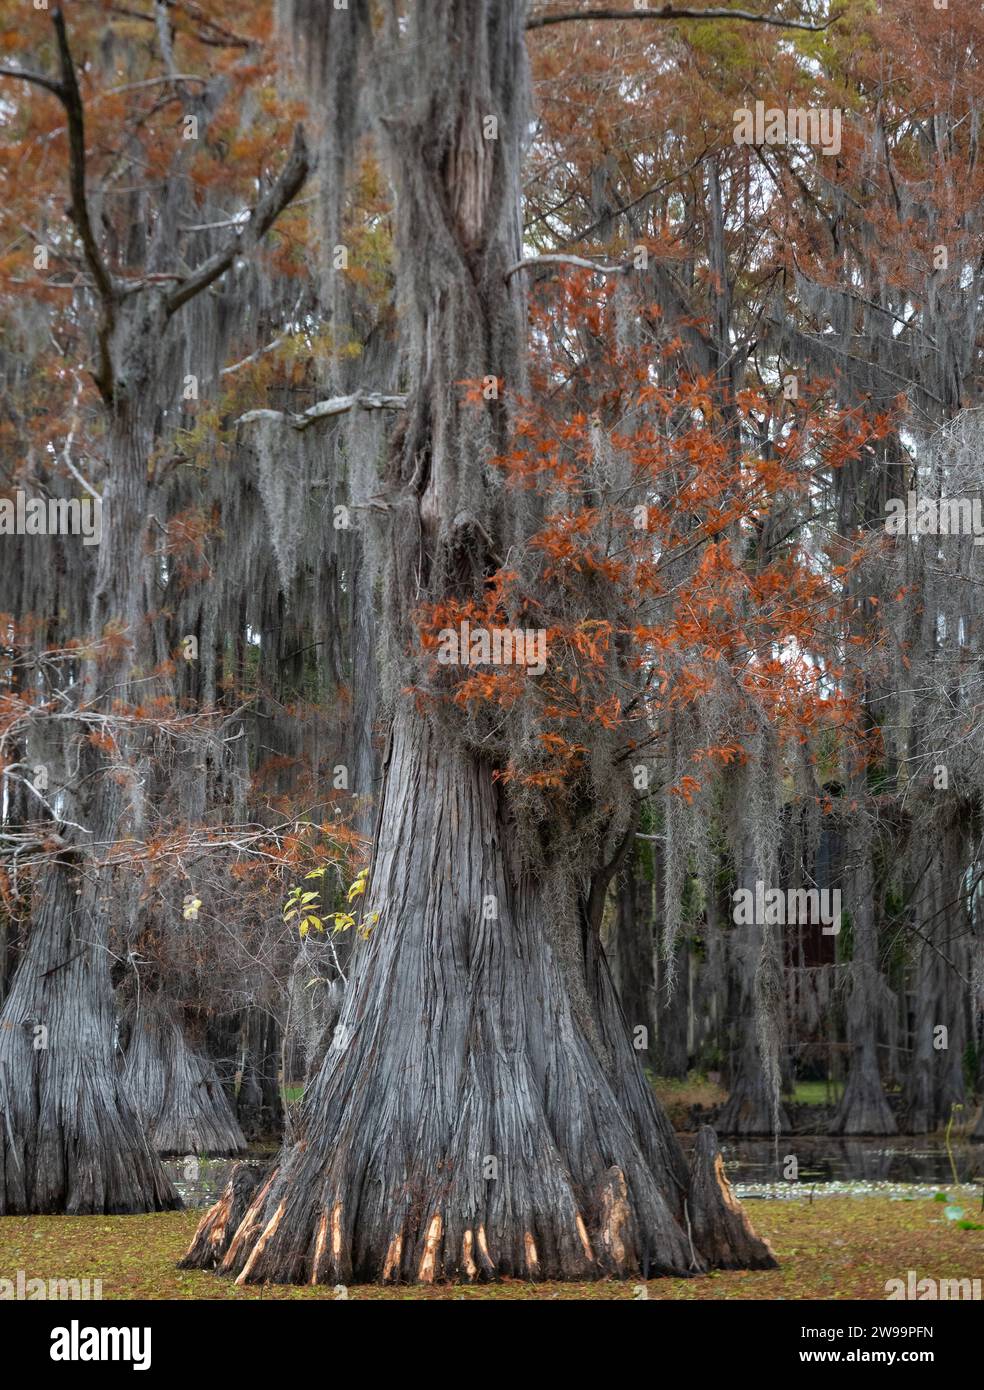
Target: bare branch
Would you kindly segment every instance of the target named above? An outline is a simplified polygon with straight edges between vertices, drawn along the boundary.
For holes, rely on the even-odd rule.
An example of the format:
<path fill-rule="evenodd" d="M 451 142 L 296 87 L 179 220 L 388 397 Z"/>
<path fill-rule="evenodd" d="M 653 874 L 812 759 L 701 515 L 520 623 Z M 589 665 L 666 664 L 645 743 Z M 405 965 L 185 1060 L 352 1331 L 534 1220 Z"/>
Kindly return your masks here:
<path fill-rule="evenodd" d="M 298 124 L 295 128 L 291 151 L 280 175 L 258 202 L 249 217 L 224 249 L 212 256 L 182 281 L 167 299 L 166 306 L 169 316 L 227 271 L 236 258 L 251 251 L 260 241 L 284 209 L 289 205 L 305 182 L 310 169 L 309 156 L 302 126 Z"/>
<path fill-rule="evenodd" d="M 101 496 L 89 483 L 83 476 L 76 467 L 71 456 L 76 431 L 79 427 L 79 417 L 78 408 L 82 393 L 82 383 L 77 372 L 73 372 L 76 384 L 71 407 L 71 417 L 67 436 L 62 454 L 62 459 L 65 465 L 74 478 L 90 495 L 94 499 L 101 502 Z"/>
<path fill-rule="evenodd" d="M 234 422 L 238 425 L 251 423 L 262 419 L 279 420 L 298 430 L 304 430 L 317 421 L 339 415 L 355 409 L 377 410 L 381 409 L 400 410 L 406 408 L 407 395 L 387 395 L 377 392 L 359 391 L 350 395 L 327 399 L 317 403 L 301 413 L 288 413 L 267 409 L 259 409 L 247 412 Z"/>
<path fill-rule="evenodd" d="M 200 223 L 180 223 L 180 231 L 185 232 L 195 232 L 233 228 L 240 228 L 248 218 L 249 214 L 247 210 L 241 210 L 237 215 L 212 222 Z M 311 194 L 304 198 L 295 200 L 292 206 L 296 208 L 313 204 L 317 199 L 317 194 Z"/>
<path fill-rule="evenodd" d="M 303 294 L 303 290 L 296 302 L 290 318 L 288 328 L 268 343 L 259 347 L 252 353 L 240 360 L 220 369 L 220 376 L 229 375 L 256 361 L 261 357 L 273 351 L 293 334 L 295 321 L 300 310 Z"/>
<path fill-rule="evenodd" d="M 99 369 L 95 379 L 104 398 L 112 394 L 112 372 L 108 344 L 114 318 L 115 290 L 112 278 L 104 262 L 92 227 L 87 200 L 84 110 L 61 8 L 52 12 L 61 72 L 60 82 L 39 74 L 5 66 L 0 68 L 0 75 L 19 78 L 41 87 L 57 97 L 66 112 L 69 141 L 69 185 L 71 200 L 69 214 L 82 243 L 85 262 L 94 280 L 101 303 L 101 320 L 99 332 Z"/>
<path fill-rule="evenodd" d="M 59 52 L 62 80 L 58 93 L 67 114 L 70 151 L 71 216 L 81 239 L 87 264 L 94 279 L 106 311 L 112 301 L 114 292 L 111 277 L 102 259 L 90 220 L 86 190 L 84 112 L 73 60 L 68 43 L 63 14 L 60 9 L 55 9 L 52 16 Z"/>
<path fill-rule="evenodd" d="M 191 0 L 183 0 L 183 3 L 178 3 L 175 7 L 212 31 L 218 37 L 212 38 L 200 31 L 196 36 L 201 42 L 233 47 L 249 48 L 255 46 L 255 41 L 240 36 L 208 16 L 201 7 Z"/>
<path fill-rule="evenodd" d="M 407 402 L 407 395 L 386 395 L 376 392 L 356 392 L 351 396 L 334 398 L 315 404 L 302 413 L 295 427 L 302 430 L 316 421 L 343 413 L 355 408 L 370 410 L 388 409 L 393 410 L 405 409 Z"/>
<path fill-rule="evenodd" d="M 837 21 L 838 15 L 822 24 L 739 10 L 720 8 L 699 9 L 677 8 L 667 4 L 659 8 L 626 10 L 593 8 L 584 10 L 551 12 L 532 15 L 526 22 L 526 30 L 534 30 L 570 21 L 611 21 L 652 20 L 672 21 L 679 20 L 736 20 L 770 25 L 776 27 L 821 32 Z"/>
<path fill-rule="evenodd" d="M 503 278 L 507 280 L 521 269 L 543 265 L 558 264 L 568 264 L 588 269 L 601 274 L 626 274 L 632 269 L 631 263 L 608 265 L 599 264 L 587 258 L 571 254 L 549 253 L 523 259 L 512 266 L 505 272 Z"/>
<path fill-rule="evenodd" d="M 193 38 L 206 45 L 248 49 L 255 46 L 255 41 L 239 36 L 206 16 L 199 6 L 189 2 L 182 4 L 175 0 L 170 0 L 172 8 L 205 27 L 201 30 L 180 30 L 183 36 Z M 111 3 L 108 7 L 110 13 L 115 14 L 151 24 L 155 24 L 155 16 L 117 3 Z M 210 34 L 204 30 L 212 30 Z"/>
<path fill-rule="evenodd" d="M 38 73 L 4 65 L 0 65 L 0 77 L 4 76 L 22 80 L 41 87 L 57 96 L 60 100 L 64 100 L 64 94 L 61 85 L 55 80 Z"/>
<path fill-rule="evenodd" d="M 158 40 L 164 64 L 170 79 L 175 79 L 176 70 L 171 35 L 170 21 L 165 0 L 155 0 L 154 9 Z"/>
<path fill-rule="evenodd" d="M 106 89 L 98 95 L 103 96 L 112 95 L 172 83 L 178 84 L 186 82 L 194 82 L 207 87 L 208 79 L 198 74 L 170 72 L 168 74 L 152 77 Z"/>

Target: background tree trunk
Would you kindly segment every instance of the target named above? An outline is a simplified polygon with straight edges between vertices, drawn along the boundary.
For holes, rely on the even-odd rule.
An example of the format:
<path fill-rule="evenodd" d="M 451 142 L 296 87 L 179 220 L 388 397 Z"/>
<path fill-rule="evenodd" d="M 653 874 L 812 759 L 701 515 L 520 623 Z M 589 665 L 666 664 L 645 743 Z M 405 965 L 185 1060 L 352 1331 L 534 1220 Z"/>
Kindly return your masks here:
<path fill-rule="evenodd" d="M 850 964 L 850 982 L 847 1009 L 848 1074 L 844 1091 L 830 1126 L 830 1133 L 844 1135 L 897 1133 L 895 1118 L 886 1098 L 880 1075 L 877 1047 L 886 986 L 878 965 L 876 911 L 876 880 L 872 858 L 873 849 L 870 833 L 858 832 L 849 848 L 850 884 L 847 904 L 853 927 L 853 957 Z"/>
<path fill-rule="evenodd" d="M 59 1212 L 70 1214 L 126 1213 L 177 1208 L 181 1205 L 150 1144 L 118 1061 L 113 993 L 104 952 L 92 947 L 90 919 L 80 904 L 75 885 L 81 881 L 67 864 L 53 866 L 39 886 L 41 904 L 26 952 L 0 1019 L 0 1215 Z"/>
<path fill-rule="evenodd" d="M 190 1047 L 173 1009 L 160 997 L 143 995 L 129 1014 L 130 1038 L 126 1056 L 125 1070 L 131 1093 L 157 1152 L 163 1154 L 230 1156 L 244 1152 L 247 1144 L 210 1059 Z"/>
<path fill-rule="evenodd" d="M 761 929 L 753 926 L 732 928 L 732 964 L 736 971 L 738 1010 L 734 1025 L 737 1058 L 727 1101 L 714 1113 L 714 1127 L 721 1134 L 750 1136 L 788 1132 L 789 1121 L 784 1107 L 780 1106 L 777 1129 L 772 1096 L 761 1055 L 755 1023 L 756 995 L 755 976 L 761 949 Z M 742 933 L 742 941 L 733 939 L 736 932 Z"/>
<path fill-rule="evenodd" d="M 727 937 L 731 969 L 736 983 L 737 1015 L 734 1020 L 737 1061 L 731 1079 L 728 1099 L 714 1115 L 715 1127 L 723 1134 L 758 1135 L 786 1132 L 790 1125 L 783 1106 L 776 1107 L 762 1057 L 756 1020 L 760 1004 L 757 989 L 757 976 L 763 948 L 763 924 L 730 925 Z M 749 846 L 743 854 L 741 885 L 754 893 L 758 872 Z"/>
<path fill-rule="evenodd" d="M 281 1063 L 280 1031 L 274 1018 L 260 1008 L 248 1008 L 241 1021 L 239 1081 L 236 1099 L 236 1118 L 249 1142 L 271 1139 L 281 1135 L 283 1123 L 283 1103 L 278 1079 Z"/>
<path fill-rule="evenodd" d="M 951 924 L 955 923 L 960 886 L 959 875 L 946 873 L 947 861 L 945 851 L 934 852 L 916 907 L 920 933 L 916 946 L 915 983 L 913 1007 L 912 1048 L 903 1097 L 906 1131 L 925 1134 L 943 1126 L 949 1121 L 953 1105 L 963 1105 L 966 1099 L 963 1066 L 966 1032 L 962 991 L 957 987 L 953 957 L 959 953 L 960 941 Z"/>
<path fill-rule="evenodd" d="M 99 853 L 117 840 L 124 816 L 140 817 L 135 766 L 119 767 L 138 755 L 133 743 L 123 749 L 86 736 L 92 730 L 76 729 L 78 771 L 64 818 L 77 828 L 63 827 L 75 847 L 52 864 L 37 888 L 39 906 L 26 952 L 0 1016 L 0 1124 L 7 1155 L 0 1178 L 0 1211 L 128 1212 L 181 1205 L 147 1140 L 118 1067 L 109 947 L 109 906 L 114 890 L 113 874 L 100 863 Z M 148 462 L 152 454 L 155 374 L 165 321 L 162 297 L 156 292 L 132 295 L 120 306 L 110 345 L 116 387 L 108 406 L 111 469 L 103 490 L 104 515 L 89 628 L 94 642 L 109 641 L 83 663 L 80 703 L 93 716 L 128 696 L 147 644 L 144 596 L 144 539 L 148 513 Z M 48 1029 L 46 1048 L 33 1048 L 25 1030 L 33 1019 Z"/>
<path fill-rule="evenodd" d="M 655 1002 L 654 947 L 651 916 L 649 912 L 651 885 L 638 879 L 631 855 L 620 878 L 617 892 L 614 924 L 610 946 L 612 969 L 621 1005 L 634 1040 L 644 1041 L 644 1047 L 637 1046 L 641 1063 L 655 1069 L 657 1065 L 657 1024 Z"/>

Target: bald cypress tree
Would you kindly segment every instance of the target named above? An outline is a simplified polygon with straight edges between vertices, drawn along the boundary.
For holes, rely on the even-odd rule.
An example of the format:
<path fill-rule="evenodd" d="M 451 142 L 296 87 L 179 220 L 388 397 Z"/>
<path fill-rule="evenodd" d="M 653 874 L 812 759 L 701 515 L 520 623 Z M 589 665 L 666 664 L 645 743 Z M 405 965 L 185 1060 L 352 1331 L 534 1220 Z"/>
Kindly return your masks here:
<path fill-rule="evenodd" d="M 112 847 L 146 832 L 144 789 L 153 752 L 153 723 L 143 711 L 156 695 L 167 703 L 166 675 L 155 667 L 150 619 L 153 587 L 148 538 L 162 474 L 157 448 L 167 435 L 168 408 L 179 396 L 181 357 L 173 350 L 195 302 L 245 253 L 249 254 L 304 183 L 309 164 L 300 128 L 279 175 L 265 187 L 239 229 L 193 267 L 170 268 L 179 211 L 185 204 L 187 151 L 178 143 L 160 188 L 134 208 L 143 218 L 121 231 L 107 215 L 101 228 L 94 219 L 88 175 L 86 117 L 76 60 L 61 10 L 51 11 L 53 72 L 5 69 L 62 106 L 66 126 L 70 232 L 62 232 L 66 257 L 78 266 L 80 337 L 96 389 L 105 465 L 102 488 L 103 530 L 92 570 L 76 556 L 73 579 L 85 584 L 85 603 L 78 605 L 81 633 L 67 633 L 48 615 L 63 643 L 82 637 L 58 701 L 63 719 L 50 721 L 50 705 L 26 703 L 23 713 L 29 741 L 48 750 L 59 795 L 42 822 L 36 845 L 47 857 L 33 884 L 32 928 L 0 1016 L 0 1213 L 65 1211 L 79 1213 L 146 1211 L 181 1205 L 153 1149 L 119 1061 L 110 944 L 111 908 L 119 888 Z M 164 65 L 174 70 L 170 44 L 162 40 Z"/>
<path fill-rule="evenodd" d="M 527 385 L 519 185 L 529 120 L 523 3 L 513 0 L 427 0 L 400 19 L 355 0 L 346 10 L 302 3 L 293 11 L 329 130 L 322 162 L 330 177 L 326 244 L 334 245 L 349 161 L 366 112 L 395 190 L 399 351 L 406 403 L 373 504 L 383 597 L 383 665 L 390 723 L 369 878 L 366 918 L 379 922 L 358 954 L 334 1041 L 305 1097 L 299 1142 L 289 1147 L 233 1232 L 222 1204 L 204 1222 L 188 1261 L 215 1265 L 244 1282 L 594 1277 L 610 1274 L 694 1272 L 706 1264 L 687 1236 L 688 1167 L 631 1046 L 598 938 L 606 890 L 632 832 L 624 811 L 588 801 L 561 826 L 530 821 L 505 790 L 497 763 L 404 690 L 423 675 L 414 617 L 421 604 L 453 604 L 479 597 L 529 520 L 497 482 L 488 462 L 507 447 L 511 420 L 503 398 Z M 716 1200 L 701 1195 L 702 1218 L 712 1224 L 728 1199 L 712 1178 Z M 743 1257 L 772 1258 L 742 1226 Z M 466 382 L 493 384 L 476 405 L 461 386 Z"/>

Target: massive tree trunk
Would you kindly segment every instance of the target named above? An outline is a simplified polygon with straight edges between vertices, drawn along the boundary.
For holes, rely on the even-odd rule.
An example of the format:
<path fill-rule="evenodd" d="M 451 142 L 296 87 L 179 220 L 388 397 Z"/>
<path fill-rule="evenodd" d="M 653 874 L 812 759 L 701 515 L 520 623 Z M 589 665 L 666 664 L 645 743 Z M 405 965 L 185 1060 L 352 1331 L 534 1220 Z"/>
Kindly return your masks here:
<path fill-rule="evenodd" d="M 483 464 L 509 441 L 503 402 L 466 403 L 460 383 L 494 379 L 522 391 L 524 326 L 520 276 L 505 274 L 520 257 L 520 148 L 526 129 L 524 7 L 518 0 L 428 0 L 411 10 L 404 29 L 388 21 L 376 32 L 361 0 L 346 14 L 304 7 L 304 17 L 326 37 L 321 57 L 332 102 L 352 97 L 359 44 L 378 46 L 366 68 L 396 191 L 401 330 L 412 391 L 380 509 L 391 517 L 386 585 L 393 716 L 366 906 L 380 918 L 356 959 L 338 1027 L 320 1072 L 305 1094 L 299 1137 L 254 1200 L 219 1266 L 243 1282 L 467 1279 L 501 1277 L 584 1279 L 618 1273 L 689 1273 L 704 1266 L 685 1232 L 686 1164 L 632 1049 L 597 937 L 607 881 L 590 846 L 577 859 L 583 885 L 569 903 L 558 901 L 552 866 L 517 828 L 491 758 L 467 744 L 450 720 L 425 712 L 399 691 L 415 641 L 411 614 L 422 600 L 455 601 L 477 595 L 520 530 Z"/>
<path fill-rule="evenodd" d="M 37 889 L 40 905 L 28 946 L 0 1019 L 0 1214 L 65 1212 L 69 1214 L 126 1213 L 181 1206 L 144 1131 L 116 1053 L 114 1000 L 105 953 L 93 939 L 92 920 L 78 899 L 79 869 L 68 862 L 51 867 Z"/>
<path fill-rule="evenodd" d="M 404 711 L 393 732 L 375 863 L 372 908 L 381 914 L 330 1053 L 303 1106 L 303 1143 L 291 1152 L 235 1239 L 223 1268 L 250 1280 L 435 1279 L 484 1275 L 577 1278 L 644 1267 L 685 1272 L 691 1262 L 684 1233 L 673 1218 L 680 1199 L 669 1178 L 669 1134 L 652 1123 L 639 1134 L 601 1063 L 605 1047 L 589 1005 L 586 963 L 576 941 L 551 944 L 544 933 L 548 918 L 533 883 L 518 873 L 490 774 L 472 759 L 450 751 L 415 712 Z"/>
<path fill-rule="evenodd" d="M 408 707 L 396 719 L 387 765 L 370 906 L 380 915 L 322 1071 L 304 1098 L 301 1142 L 292 1148 L 251 1206 L 220 1267 L 243 1282 L 472 1279 L 477 1277 L 588 1278 L 641 1272 L 686 1274 L 702 1267 L 687 1238 L 683 1208 L 689 1177 L 680 1151 L 635 1058 L 600 951 L 575 918 L 560 937 L 548 929 L 555 914 L 521 866 L 490 770 L 436 738 L 425 719 Z"/>
<path fill-rule="evenodd" d="M 46 871 L 35 892 L 38 905 L 27 948 L 0 1017 L 0 1211 L 131 1212 L 181 1206 L 146 1135 L 116 1063 L 116 1027 L 110 971 L 109 906 L 114 890 L 114 871 L 104 863 L 105 852 L 118 839 L 122 823 L 139 821 L 140 793 L 133 738 L 106 739 L 101 717 L 129 698 L 146 641 L 144 590 L 144 540 L 148 514 L 148 462 L 152 454 L 155 370 L 164 326 L 163 301 L 157 292 L 133 295 L 121 304 L 109 347 L 116 385 L 108 406 L 107 446 L 111 466 L 103 489 L 103 527 L 90 620 L 94 651 L 82 664 L 79 726 L 70 733 L 64 762 L 74 766 L 64 824 L 58 827 L 67 847 Z"/>

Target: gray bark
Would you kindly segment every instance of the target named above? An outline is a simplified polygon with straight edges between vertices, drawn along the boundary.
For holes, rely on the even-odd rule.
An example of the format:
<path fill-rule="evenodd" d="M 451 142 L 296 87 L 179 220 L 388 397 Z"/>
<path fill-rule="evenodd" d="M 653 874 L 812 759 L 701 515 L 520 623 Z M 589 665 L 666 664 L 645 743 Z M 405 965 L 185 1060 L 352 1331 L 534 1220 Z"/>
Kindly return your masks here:
<path fill-rule="evenodd" d="M 26 951 L 0 1017 L 0 1117 L 5 1157 L 0 1169 L 0 1211 L 122 1212 L 158 1209 L 181 1205 L 148 1141 L 116 1063 L 114 1007 L 110 971 L 108 903 L 114 891 L 113 874 L 99 863 L 98 847 L 114 843 L 131 806 L 117 770 L 117 757 L 94 745 L 83 733 L 77 734 L 78 775 L 67 818 L 83 829 L 62 828 L 70 848 L 49 867 L 38 889 L 38 909 Z M 98 639 L 111 627 L 126 635 L 126 645 L 115 645 L 84 662 L 79 703 L 95 714 L 111 707 L 114 699 L 126 699 L 145 635 L 142 627 L 144 563 L 155 355 L 164 330 L 165 312 L 159 293 L 133 295 L 120 305 L 108 348 L 115 384 L 108 405 L 110 470 L 103 489 L 103 532 L 88 630 Z M 33 1048 L 26 1030 L 34 1019 L 48 1029 L 46 1048 Z"/>
<path fill-rule="evenodd" d="M 963 1060 L 966 1038 L 963 992 L 956 977 L 954 956 L 959 956 L 957 909 L 952 900 L 958 895 L 958 879 L 945 845 L 934 855 L 926 874 L 926 885 L 917 905 L 919 936 L 915 945 L 915 974 L 912 1025 L 912 1050 L 905 1083 L 903 1100 L 906 1130 L 912 1133 L 930 1132 L 948 1123 L 954 1106 L 966 1104 Z"/>
<path fill-rule="evenodd" d="M 637 1048 L 642 1064 L 656 1068 L 657 1064 L 657 1023 L 655 1001 L 654 947 L 651 915 L 647 912 L 652 886 L 638 879 L 631 858 L 618 885 L 615 920 L 610 945 L 612 970 L 622 1008 L 634 1038 L 646 1044 Z"/>
<path fill-rule="evenodd" d="M 162 1154 L 229 1156 L 245 1152 L 246 1142 L 211 1061 L 204 1054 L 190 1047 L 175 1013 L 163 998 L 143 995 L 129 1017 L 130 1038 L 125 1063 L 126 1076 L 137 1107 L 155 1149 Z"/>
<path fill-rule="evenodd" d="M 786 1132 L 790 1125 L 784 1107 L 776 1105 L 763 1059 L 757 1022 L 762 1003 L 759 995 L 758 976 L 762 959 L 764 925 L 757 924 L 731 926 L 728 935 L 729 956 L 736 987 L 732 996 L 738 1011 L 731 1021 L 732 1035 L 737 1057 L 731 1076 L 728 1099 L 714 1115 L 715 1127 L 723 1134 L 756 1135 Z M 753 890 L 758 873 L 750 846 L 745 850 L 741 878 L 742 885 Z"/>
<path fill-rule="evenodd" d="M 877 961 L 876 886 L 870 834 L 855 833 L 848 857 L 851 868 L 847 907 L 853 924 L 854 944 L 847 1009 L 848 1074 L 844 1091 L 830 1126 L 830 1133 L 840 1135 L 895 1134 L 898 1127 L 882 1086 L 877 1049 L 883 997 L 886 987 Z"/>
<path fill-rule="evenodd" d="M 0 1018 L 0 1215 L 58 1212 L 70 1214 L 122 1213 L 173 1208 L 181 1205 L 147 1137 L 116 1055 L 114 1000 L 104 952 L 93 938 L 93 917 L 80 902 L 79 861 L 66 860 L 50 869 L 38 890 L 40 904 L 29 945 Z"/>
<path fill-rule="evenodd" d="M 714 1265 L 720 1268 L 774 1268 L 779 1265 L 768 1242 L 755 1234 L 725 1175 L 723 1161 L 714 1131 L 707 1126 L 701 1126 L 691 1156 L 691 1175 L 688 1211 L 694 1243 L 711 1257 Z"/>
<path fill-rule="evenodd" d="M 616 1039 L 617 1003 L 602 966 L 586 957 L 575 941 L 551 942 L 543 928 L 550 915 L 531 879 L 519 871 L 490 773 L 474 760 L 446 749 L 415 713 L 404 712 L 394 726 L 373 873 L 372 908 L 381 914 L 321 1073 L 304 1098 L 301 1142 L 285 1155 L 270 1187 L 245 1218 L 220 1268 L 245 1282 L 502 1277 L 592 1277 L 641 1269 L 685 1273 L 692 1267 L 686 1236 L 677 1220 L 687 1176 L 671 1133 L 652 1100 L 623 1028 Z M 593 1018 L 583 1016 L 577 994 L 598 999 Z"/>

